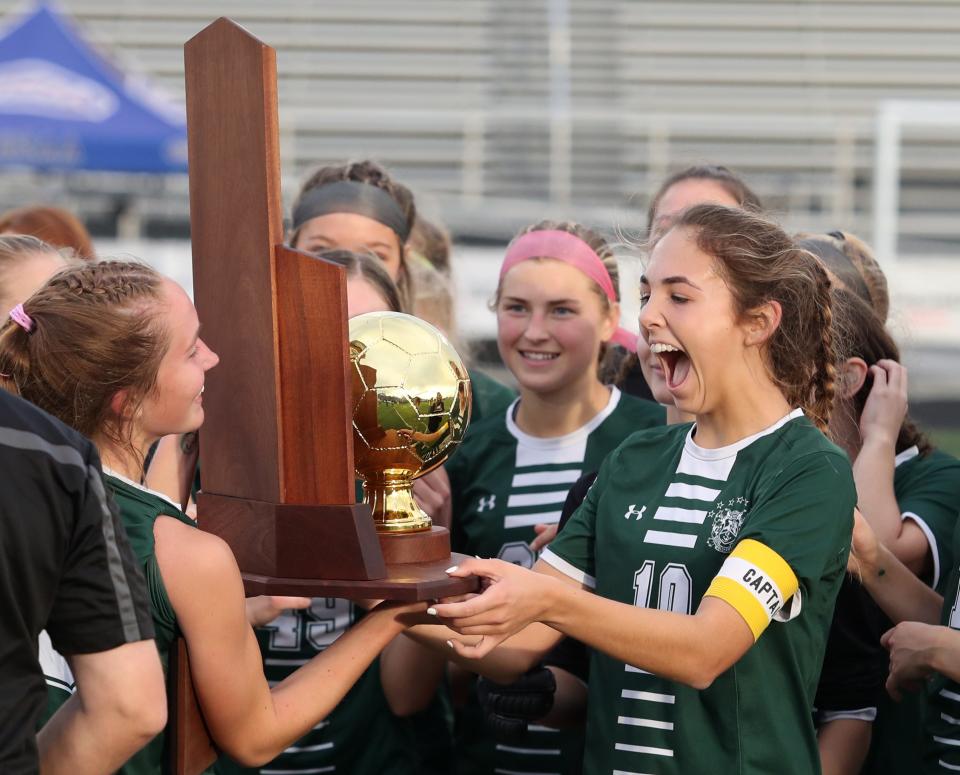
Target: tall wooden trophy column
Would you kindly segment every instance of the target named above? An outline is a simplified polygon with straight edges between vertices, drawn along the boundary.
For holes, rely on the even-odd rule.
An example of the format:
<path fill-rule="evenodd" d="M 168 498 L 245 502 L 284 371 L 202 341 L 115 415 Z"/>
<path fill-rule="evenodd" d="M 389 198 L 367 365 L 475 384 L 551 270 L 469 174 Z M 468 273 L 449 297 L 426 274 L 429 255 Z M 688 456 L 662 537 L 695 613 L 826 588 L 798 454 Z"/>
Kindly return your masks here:
<path fill-rule="evenodd" d="M 220 365 L 208 374 L 204 399 L 206 417 L 201 435 L 203 491 L 198 500 L 199 526 L 226 539 L 236 556 L 248 593 L 420 600 L 474 590 L 476 579 L 450 579 L 442 572 L 451 562 L 449 555 L 424 563 L 387 564 L 375 529 L 368 506 L 356 504 L 345 276 L 341 267 L 283 246 L 275 51 L 229 20 L 221 17 L 185 45 L 191 221 L 195 299 L 205 339 L 220 356 Z M 192 696 L 185 650 L 181 643 L 171 755 L 176 772 L 200 772 L 214 755 Z"/>

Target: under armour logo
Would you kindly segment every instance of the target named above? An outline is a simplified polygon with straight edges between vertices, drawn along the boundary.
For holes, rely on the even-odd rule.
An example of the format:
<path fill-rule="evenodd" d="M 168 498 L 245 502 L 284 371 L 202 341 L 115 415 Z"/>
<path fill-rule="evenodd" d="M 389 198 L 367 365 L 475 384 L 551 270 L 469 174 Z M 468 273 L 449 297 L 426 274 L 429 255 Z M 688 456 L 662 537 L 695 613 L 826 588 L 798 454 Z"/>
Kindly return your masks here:
<path fill-rule="evenodd" d="M 492 494 L 488 496 L 480 498 L 478 503 L 477 510 L 478 513 L 482 513 L 486 510 L 491 510 L 495 508 L 496 500 L 496 494 Z"/>
<path fill-rule="evenodd" d="M 624 518 L 629 520 L 631 517 L 635 517 L 638 522 L 642 517 L 647 507 L 648 506 L 642 506 L 638 511 L 636 508 L 636 504 L 630 504 L 627 510 L 624 515 Z"/>

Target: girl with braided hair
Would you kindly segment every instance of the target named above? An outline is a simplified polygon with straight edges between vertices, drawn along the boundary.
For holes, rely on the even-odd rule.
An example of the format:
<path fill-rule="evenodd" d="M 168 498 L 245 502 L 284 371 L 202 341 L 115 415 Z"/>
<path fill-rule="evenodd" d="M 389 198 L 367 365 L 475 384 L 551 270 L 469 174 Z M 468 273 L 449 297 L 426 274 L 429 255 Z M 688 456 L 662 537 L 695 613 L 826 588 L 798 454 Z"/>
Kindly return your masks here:
<path fill-rule="evenodd" d="M 849 552 L 856 496 L 849 458 L 824 435 L 833 402 L 835 366 L 829 278 L 819 263 L 776 225 L 756 215 L 719 205 L 699 205 L 681 213 L 655 246 L 641 284 L 643 336 L 659 359 L 677 409 L 695 414 L 696 422 L 635 433 L 605 460 L 584 502 L 531 571 L 494 560 L 468 559 L 449 573 L 485 577 L 485 592 L 470 599 L 437 604 L 427 611 L 446 624 L 407 631 L 498 681 L 514 678 L 566 634 L 591 645 L 585 772 L 817 773 L 821 769 L 810 711 L 833 606 Z"/>
<path fill-rule="evenodd" d="M 165 666 L 176 635 L 186 638 L 199 703 L 216 746 L 244 764 L 257 765 L 268 761 L 326 717 L 383 647 L 404 629 L 402 615 L 413 607 L 380 606 L 329 647 L 272 689 L 265 678 L 235 559 L 223 540 L 202 531 L 168 498 L 143 486 L 143 460 L 150 445 L 163 435 L 197 430 L 204 418 L 202 397 L 205 373 L 219 361 L 199 336 L 197 313 L 183 289 L 143 264 L 113 261 L 80 265 L 62 271 L 17 308 L 0 330 L 0 386 L 25 398 L 94 440 L 104 463 L 105 483 L 116 501 L 131 544 L 147 579 L 158 649 Z M 164 770 L 164 738 L 162 733 L 119 770 L 128 774 L 157 774 Z M 310 604 L 308 599 L 280 598 L 256 609 L 263 623 L 275 617 L 282 608 Z"/>
<path fill-rule="evenodd" d="M 649 250 L 683 210 L 698 204 L 717 204 L 740 208 L 755 213 L 761 213 L 765 210 L 759 198 L 742 178 L 725 166 L 713 164 L 693 165 L 676 172 L 664 180 L 650 199 L 647 214 L 645 249 Z M 616 374 L 610 374 L 611 380 L 617 382 L 625 392 L 645 398 L 652 398 L 651 389 L 635 354 L 627 354 L 617 368 Z"/>

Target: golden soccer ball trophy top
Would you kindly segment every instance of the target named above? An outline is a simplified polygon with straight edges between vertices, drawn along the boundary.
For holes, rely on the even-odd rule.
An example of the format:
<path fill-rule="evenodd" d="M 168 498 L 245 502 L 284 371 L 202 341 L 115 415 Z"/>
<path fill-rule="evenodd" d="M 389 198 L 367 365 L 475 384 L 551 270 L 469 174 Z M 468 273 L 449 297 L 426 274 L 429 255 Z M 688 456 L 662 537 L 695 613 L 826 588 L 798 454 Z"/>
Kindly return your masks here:
<path fill-rule="evenodd" d="M 364 501 L 370 505 L 378 532 L 415 532 L 431 529 L 432 521 L 412 497 L 412 481 L 442 464 L 462 440 L 470 418 L 472 399 L 470 380 L 463 362 L 444 334 L 428 323 L 413 316 L 392 312 L 372 312 L 349 319 L 349 332 L 352 385 L 355 474 L 363 481 Z"/>

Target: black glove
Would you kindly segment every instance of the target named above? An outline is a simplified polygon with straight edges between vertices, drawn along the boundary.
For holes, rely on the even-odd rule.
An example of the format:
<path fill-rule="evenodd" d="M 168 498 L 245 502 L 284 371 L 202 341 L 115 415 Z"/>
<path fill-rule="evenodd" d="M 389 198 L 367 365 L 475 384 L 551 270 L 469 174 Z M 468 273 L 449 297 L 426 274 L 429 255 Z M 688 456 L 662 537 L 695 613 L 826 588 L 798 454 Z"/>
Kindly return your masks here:
<path fill-rule="evenodd" d="M 528 723 L 543 718 L 553 706 L 556 683 L 553 673 L 542 665 L 530 670 L 513 683 L 505 685 L 480 677 L 477 684 L 477 695 L 483 710 L 485 723 L 498 739 L 506 741 L 517 741 L 526 733 Z"/>

